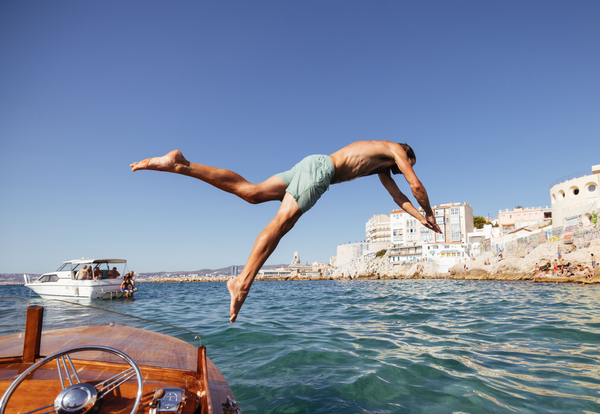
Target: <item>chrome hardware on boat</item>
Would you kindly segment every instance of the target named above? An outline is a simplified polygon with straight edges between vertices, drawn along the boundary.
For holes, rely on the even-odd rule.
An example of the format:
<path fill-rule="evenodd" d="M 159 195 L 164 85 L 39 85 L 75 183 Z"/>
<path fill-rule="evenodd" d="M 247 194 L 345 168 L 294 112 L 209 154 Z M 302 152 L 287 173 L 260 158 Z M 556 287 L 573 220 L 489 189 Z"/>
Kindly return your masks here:
<path fill-rule="evenodd" d="M 109 347 L 101 346 L 81 346 L 65 350 L 46 357 L 36 363 L 22 373 L 14 380 L 0 400 L 0 414 L 3 414 L 11 396 L 23 381 L 39 368 L 53 360 L 56 360 L 62 390 L 56 398 L 54 404 L 47 405 L 28 412 L 32 414 L 55 405 L 55 410 L 46 411 L 39 414 L 54 413 L 84 414 L 97 409 L 102 398 L 128 380 L 135 377 L 137 381 L 137 392 L 131 413 L 135 413 L 141 400 L 143 383 L 141 372 L 133 360 L 123 352 Z M 96 351 L 110 353 L 124 360 L 130 368 L 94 386 L 87 383 L 82 383 L 70 358 L 70 354 L 84 351 Z M 65 380 L 71 385 L 65 387 Z M 63 368 L 66 373 L 63 377 Z"/>
<path fill-rule="evenodd" d="M 98 393 L 94 386 L 86 383 L 79 383 L 70 386 L 63 390 L 56 398 L 54 405 L 56 412 L 60 414 L 75 414 L 88 412 L 95 404 L 97 399 Z"/>
<path fill-rule="evenodd" d="M 148 414 L 165 413 L 180 413 L 187 400 L 184 389 L 180 388 L 162 388 L 155 391 L 153 399 L 149 405 L 150 409 Z"/>
<path fill-rule="evenodd" d="M 223 408 L 223 413 L 226 414 L 232 413 L 241 414 L 241 411 L 236 401 L 231 399 L 229 395 L 227 395 L 227 400 L 226 402 L 222 404 Z"/>

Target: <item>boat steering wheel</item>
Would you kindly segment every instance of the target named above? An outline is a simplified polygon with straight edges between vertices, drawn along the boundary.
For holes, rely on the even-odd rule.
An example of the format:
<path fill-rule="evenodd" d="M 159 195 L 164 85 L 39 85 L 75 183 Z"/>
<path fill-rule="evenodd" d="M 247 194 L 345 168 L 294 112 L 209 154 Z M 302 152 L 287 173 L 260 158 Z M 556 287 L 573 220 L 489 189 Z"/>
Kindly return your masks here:
<path fill-rule="evenodd" d="M 143 390 L 143 382 L 141 373 L 135 362 L 126 354 L 113 348 L 101 346 L 82 346 L 68 349 L 48 356 L 33 365 L 16 378 L 7 390 L 0 401 L 0 414 L 4 414 L 5 409 L 10 398 L 21 383 L 31 374 L 39 368 L 52 360 L 56 360 L 62 389 L 53 403 L 30 411 L 33 413 L 46 409 L 59 414 L 84 414 L 97 407 L 102 399 L 112 391 L 131 378 L 136 377 L 137 381 L 137 392 L 135 402 L 131 414 L 135 413 L 140 403 Z M 129 368 L 96 385 L 81 382 L 68 354 L 84 351 L 99 351 L 113 354 L 128 362 Z M 66 373 L 63 377 L 63 367 Z M 65 383 L 70 384 L 65 387 Z"/>

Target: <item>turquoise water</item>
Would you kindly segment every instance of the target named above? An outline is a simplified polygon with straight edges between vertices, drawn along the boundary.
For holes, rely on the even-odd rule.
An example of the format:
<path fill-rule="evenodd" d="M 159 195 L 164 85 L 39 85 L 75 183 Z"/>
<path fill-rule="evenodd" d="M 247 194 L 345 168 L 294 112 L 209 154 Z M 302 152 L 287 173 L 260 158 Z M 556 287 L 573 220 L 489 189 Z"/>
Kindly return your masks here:
<path fill-rule="evenodd" d="M 244 413 L 528 413 L 600 413 L 600 287 L 516 282 L 413 280 L 409 281 L 299 282 L 260 282 L 255 284 L 235 325 L 228 322 L 229 296 L 223 283 L 169 284 L 140 284 L 134 301 L 94 301 L 93 305 L 182 327 L 200 334 L 211 358 L 227 379 Z M 56 319 L 49 308 L 47 320 L 67 324 L 77 321 L 93 323 L 99 311 L 74 311 Z M 23 287 L 0 286 L 0 296 L 29 297 L 29 291 Z M 0 315 L 0 331 L 6 331 L 19 324 L 11 319 L 12 312 L 4 310 Z M 178 336 L 196 345 L 192 334 L 171 332 L 168 328 L 145 327 Z"/>

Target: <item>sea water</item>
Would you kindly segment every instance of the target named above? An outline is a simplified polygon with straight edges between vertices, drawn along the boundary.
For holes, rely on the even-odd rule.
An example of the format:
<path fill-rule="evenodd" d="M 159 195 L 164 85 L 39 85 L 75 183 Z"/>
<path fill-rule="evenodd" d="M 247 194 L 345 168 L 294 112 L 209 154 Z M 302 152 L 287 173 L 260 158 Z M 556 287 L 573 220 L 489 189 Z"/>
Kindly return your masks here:
<path fill-rule="evenodd" d="M 209 356 L 224 375 L 245 413 L 600 413 L 600 286 L 512 282 L 438 280 L 255 282 L 236 323 L 229 323 L 229 296 L 224 283 L 151 284 L 140 283 L 134 300 L 95 300 L 91 305 L 184 328 L 199 334 Z M 55 304 L 47 303 L 46 322 L 68 325 L 94 323 L 102 312 L 92 309 L 58 310 Z M 44 302 L 21 286 L 0 286 L 0 296 L 20 296 L 35 304 Z M 0 309 L 0 334 L 18 328 L 12 312 Z M 139 326 L 177 336 L 198 346 L 194 336 L 141 322 Z"/>

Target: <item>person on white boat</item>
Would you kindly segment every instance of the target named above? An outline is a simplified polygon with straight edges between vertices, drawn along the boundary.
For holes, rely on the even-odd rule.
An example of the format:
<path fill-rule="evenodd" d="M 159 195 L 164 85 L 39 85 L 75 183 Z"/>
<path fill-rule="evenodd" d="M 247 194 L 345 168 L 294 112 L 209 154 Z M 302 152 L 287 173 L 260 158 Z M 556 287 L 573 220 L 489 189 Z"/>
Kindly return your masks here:
<path fill-rule="evenodd" d="M 131 284 L 133 289 L 134 292 L 135 290 L 135 282 L 133 278 L 134 278 L 134 272 L 132 271 L 130 271 L 125 277 L 129 278 Z"/>
<path fill-rule="evenodd" d="M 131 279 L 129 275 L 129 274 L 125 276 L 123 281 L 121 285 L 121 291 L 126 293 L 126 297 L 134 296 L 133 295 L 133 284 L 131 283 Z"/>
<path fill-rule="evenodd" d="M 102 271 L 100 270 L 98 264 L 94 269 L 93 274 L 94 272 L 94 279 L 97 280 L 101 279 L 102 277 Z"/>
<path fill-rule="evenodd" d="M 120 273 L 118 272 L 116 267 L 113 267 L 113 269 L 109 270 L 107 274 L 108 279 L 116 279 L 119 275 L 120 277 Z"/>
<path fill-rule="evenodd" d="M 78 273 L 77 279 L 80 280 L 86 280 L 90 279 L 90 275 L 87 264 L 86 266 L 85 264 L 83 267 Z M 90 268 L 91 270 L 91 265 Z"/>

